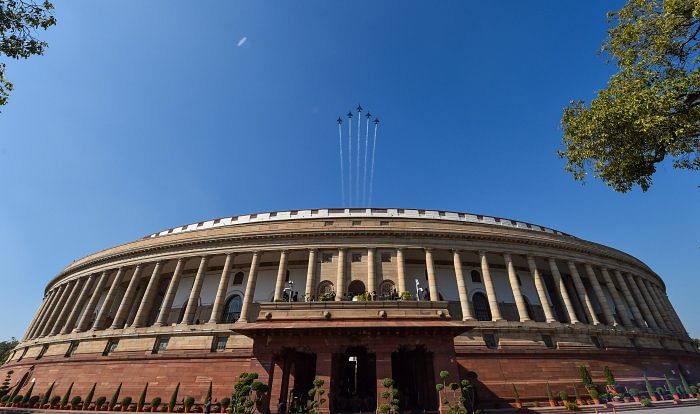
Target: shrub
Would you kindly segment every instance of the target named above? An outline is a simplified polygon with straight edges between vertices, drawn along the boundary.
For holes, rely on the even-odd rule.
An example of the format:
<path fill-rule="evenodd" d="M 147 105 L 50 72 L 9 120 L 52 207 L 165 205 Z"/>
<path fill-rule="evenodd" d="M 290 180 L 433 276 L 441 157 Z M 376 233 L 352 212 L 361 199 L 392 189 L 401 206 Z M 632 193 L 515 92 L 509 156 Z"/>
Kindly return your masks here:
<path fill-rule="evenodd" d="M 690 388 L 689 389 L 691 393 L 696 394 L 698 393 L 698 387 L 694 386 L 696 385 L 692 385 L 688 387 Z"/>
<path fill-rule="evenodd" d="M 679 375 L 681 383 L 682 388 L 685 394 L 688 394 L 692 392 L 690 389 L 689 385 L 686 380 L 684 375 L 683 374 L 682 370 L 679 365 Z"/>
<path fill-rule="evenodd" d="M 230 405 L 230 398 L 226 397 L 227 398 L 223 398 L 220 403 L 221 407 L 225 409 L 229 407 Z"/>
<path fill-rule="evenodd" d="M 179 389 L 180 383 L 178 382 L 169 402 L 169 404 L 168 406 L 171 412 L 173 410 L 177 402 L 177 397 Z"/>
<path fill-rule="evenodd" d="M 109 403 L 109 408 L 110 410 L 117 404 L 120 392 L 122 385 L 122 383 L 119 384 L 119 385 L 112 396 Z"/>
<path fill-rule="evenodd" d="M 582 382 L 587 389 L 593 385 L 592 379 L 588 370 L 585 366 L 584 367 L 583 365 L 579 367 L 579 372 Z"/>
<path fill-rule="evenodd" d="M 35 383 L 32 383 L 30 387 L 24 397 L 21 402 L 23 404 L 28 404 L 29 401 L 32 396 L 32 394 L 34 386 Z"/>
<path fill-rule="evenodd" d="M 206 396 L 204 400 L 204 404 L 206 404 L 211 403 L 212 395 L 212 381 L 209 382 L 208 390 Z"/>
<path fill-rule="evenodd" d="M 568 392 L 564 390 L 563 390 L 558 393 L 560 399 L 565 402 L 568 401 L 569 397 Z"/>
<path fill-rule="evenodd" d="M 573 384 L 574 395 L 577 402 L 581 400 L 580 395 L 577 388 L 576 384 Z"/>
<path fill-rule="evenodd" d="M 145 404 L 148 386 L 148 382 L 146 382 L 145 386 L 139 398 L 139 400 L 137 404 L 138 411 L 140 411 L 143 407 Z"/>
<path fill-rule="evenodd" d="M 151 400 L 151 404 L 150 402 L 152 408 L 157 408 L 161 403 L 161 398 L 159 397 L 155 397 Z"/>
<path fill-rule="evenodd" d="M 74 396 L 71 400 L 71 405 L 72 407 L 76 407 L 81 404 L 82 400 L 83 399 L 79 396 Z"/>
<path fill-rule="evenodd" d="M 514 399 L 515 397 L 515 403 L 520 402 L 520 399 L 519 394 L 515 385 L 513 384 L 512 384 Z"/>
<path fill-rule="evenodd" d="M 90 405 L 92 403 L 92 399 L 93 399 L 96 386 L 96 383 L 94 383 L 91 389 L 87 395 L 83 403 L 84 409 L 87 409 Z"/>
<path fill-rule="evenodd" d="M 554 398 L 552 393 L 550 384 L 547 381 L 546 386 L 546 393 L 549 401 L 554 401 Z"/>
<path fill-rule="evenodd" d="M 604 366 L 604 374 L 606 378 L 606 384 L 609 385 L 616 385 L 616 382 L 612 372 L 608 366 Z"/>
<path fill-rule="evenodd" d="M 633 397 L 635 397 L 639 396 L 639 390 L 635 388 L 630 388 L 629 390 L 629 394 Z"/>
<path fill-rule="evenodd" d="M 644 374 L 644 378 L 645 384 L 646 389 L 649 396 L 650 397 L 654 395 L 654 390 L 651 383 L 648 379 L 646 375 L 647 374 Z"/>
<path fill-rule="evenodd" d="M 644 398 L 640 400 L 640 402 L 644 407 L 648 407 L 652 406 L 652 404 L 651 400 L 647 398 Z"/>
<path fill-rule="evenodd" d="M 40 399 L 40 396 L 36 395 L 35 395 L 31 397 L 28 402 L 29 406 L 32 407 L 38 403 Z"/>
<path fill-rule="evenodd" d="M 576 402 L 568 402 L 568 400 L 565 404 L 566 409 L 570 411 L 577 411 L 579 408 Z"/>
<path fill-rule="evenodd" d="M 1 402 L 5 403 L 9 401 L 10 397 L 10 395 L 3 395 L 1 399 L 0 397 L 0 402 Z"/>
<path fill-rule="evenodd" d="M 668 392 L 670 393 L 674 393 L 676 392 L 675 388 L 671 382 L 665 374 L 664 373 L 664 378 L 667 386 L 668 388 Z"/>
<path fill-rule="evenodd" d="M 589 389 L 589 395 L 592 399 L 596 400 L 599 399 L 600 396 L 598 390 L 594 388 L 590 388 L 592 389 Z"/>
<path fill-rule="evenodd" d="M 132 401 L 132 397 L 128 396 L 127 396 L 123 398 L 121 402 L 121 405 L 123 409 L 126 409 L 131 405 Z"/>
<path fill-rule="evenodd" d="M 12 399 L 12 403 L 20 403 L 22 401 L 23 397 L 23 395 L 17 395 Z"/>
<path fill-rule="evenodd" d="M 55 396 L 51 398 L 50 403 L 53 406 L 58 405 L 61 401 L 61 397 L 59 396 Z"/>
<path fill-rule="evenodd" d="M 323 386 L 325 382 L 321 379 L 315 379 L 313 382 L 314 387 L 308 391 L 308 395 L 310 398 L 310 403 L 308 409 L 308 414 L 318 414 L 327 400 L 322 396 L 325 394 L 325 390 Z M 226 401 L 227 406 L 231 401 Z M 224 403 L 222 399 L 222 407 Z"/>
<path fill-rule="evenodd" d="M 666 390 L 662 387 L 657 387 L 656 389 L 656 393 L 661 396 L 665 395 L 667 394 Z"/>
<path fill-rule="evenodd" d="M 66 392 L 64 395 L 63 399 L 61 401 L 61 405 L 64 406 L 68 404 L 70 400 L 71 390 L 72 392 L 73 383 L 71 383 Z"/>
<path fill-rule="evenodd" d="M 101 396 L 97 398 L 95 403 L 96 405 L 96 407 L 100 408 L 104 405 L 106 401 L 106 397 L 105 396 Z"/>
<path fill-rule="evenodd" d="M 49 403 L 53 389 L 55 385 L 55 380 L 49 387 L 45 393 L 41 401 L 41 404 L 44 405 Z"/>
<path fill-rule="evenodd" d="M 194 398 L 190 396 L 186 396 L 183 403 L 185 407 L 189 409 L 194 403 L 195 402 Z"/>

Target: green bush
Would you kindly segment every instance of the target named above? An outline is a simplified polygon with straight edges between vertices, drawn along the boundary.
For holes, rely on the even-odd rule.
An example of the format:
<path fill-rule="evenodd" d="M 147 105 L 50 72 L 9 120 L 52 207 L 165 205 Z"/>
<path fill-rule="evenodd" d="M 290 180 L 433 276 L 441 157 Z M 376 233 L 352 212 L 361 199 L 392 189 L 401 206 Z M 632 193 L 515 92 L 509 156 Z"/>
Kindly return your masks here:
<path fill-rule="evenodd" d="M 111 409 L 117 404 L 120 392 L 122 385 L 122 383 L 119 384 L 119 385 L 112 396 L 109 403 L 109 409 Z"/>
<path fill-rule="evenodd" d="M 10 397 L 10 395 L 4 395 L 4 397 L 3 395 L 1 399 L 0 397 L 0 402 L 1 402 L 5 403 L 9 401 Z"/>
<path fill-rule="evenodd" d="M 83 399 L 79 396 L 74 396 L 71 400 L 71 406 L 74 407 L 75 407 L 81 404 L 82 400 Z"/>
<path fill-rule="evenodd" d="M 633 397 L 635 397 L 639 396 L 639 390 L 635 388 L 630 388 L 629 390 L 629 394 Z"/>
<path fill-rule="evenodd" d="M 690 388 L 689 389 L 691 393 L 696 394 L 698 393 L 698 387 L 694 386 L 696 385 L 692 385 L 688 387 Z"/>
<path fill-rule="evenodd" d="M 61 405 L 64 406 L 68 404 L 70 400 L 71 390 L 72 392 L 73 383 L 71 383 L 66 392 L 64 395 L 63 399 L 61 401 Z"/>
<path fill-rule="evenodd" d="M 44 394 L 43 399 L 42 397 L 41 404 L 43 405 L 48 404 L 50 401 L 52 392 L 55 385 L 55 381 L 52 383 Z M 60 398 L 59 396 L 59 400 L 60 402 Z"/>
<path fill-rule="evenodd" d="M 172 412 L 177 402 L 177 398 L 179 389 L 180 383 L 178 382 L 173 393 L 169 402 L 169 408 Z"/>
<path fill-rule="evenodd" d="M 17 395 L 12 399 L 12 403 L 20 403 L 22 401 L 23 397 L 23 395 Z"/>
<path fill-rule="evenodd" d="M 121 402 L 121 406 L 124 408 L 128 408 L 131 405 L 132 401 L 132 397 L 128 396 L 127 396 L 123 398 Z"/>
<path fill-rule="evenodd" d="M 186 396 L 184 399 L 184 406 L 188 408 L 189 408 L 193 405 L 195 401 L 193 397 L 189 396 Z"/>
<path fill-rule="evenodd" d="M 585 366 L 584 367 L 583 365 L 579 367 L 579 372 L 582 382 L 587 389 L 593 385 L 592 379 L 588 370 Z"/>
<path fill-rule="evenodd" d="M 162 401 L 160 397 L 154 397 L 151 401 L 150 405 L 151 405 L 152 408 L 156 408 L 160 406 L 161 402 Z"/>
<path fill-rule="evenodd" d="M 667 394 L 666 390 L 662 387 L 657 387 L 656 389 L 656 393 L 661 396 L 665 395 Z"/>
<path fill-rule="evenodd" d="M 546 386 L 546 394 L 548 398 L 549 401 L 554 401 L 554 398 L 552 393 L 550 384 L 547 381 Z"/>
<path fill-rule="evenodd" d="M 609 385 L 616 385 L 616 381 L 610 368 L 606 365 L 605 367 L 604 365 L 604 374 L 606 378 L 606 384 Z"/>
<path fill-rule="evenodd" d="M 29 406 L 32 407 L 38 403 L 40 399 L 40 396 L 36 395 L 35 395 L 31 397 L 28 402 Z"/>
<path fill-rule="evenodd" d="M 565 402 L 568 401 L 569 397 L 568 392 L 563 390 L 558 393 L 560 399 Z"/>
<path fill-rule="evenodd" d="M 647 398 L 644 398 L 640 400 L 640 402 L 644 407 L 648 407 L 652 406 L 652 402 L 651 400 Z"/>
<path fill-rule="evenodd" d="M 138 408 L 140 412 L 140 410 L 145 404 L 147 394 L 148 386 L 148 382 L 146 382 L 145 386 L 139 398 L 137 405 Z"/>
<path fill-rule="evenodd" d="M 95 403 L 96 407 L 97 407 L 101 408 L 105 403 L 106 402 L 106 398 L 105 396 L 101 396 L 97 398 Z"/>
<path fill-rule="evenodd" d="M 592 399 L 596 400 L 599 399 L 600 395 L 597 389 L 593 388 L 592 388 L 590 389 L 589 390 L 589 395 Z"/>
<path fill-rule="evenodd" d="M 579 408 L 576 402 L 565 402 L 565 406 L 567 410 L 572 411 L 577 411 Z"/>
<path fill-rule="evenodd" d="M 229 407 L 230 405 L 230 398 L 226 397 L 227 398 L 223 398 L 220 403 L 223 408 L 225 409 Z"/>
<path fill-rule="evenodd" d="M 96 383 L 94 383 L 91 389 L 87 395 L 85 399 L 83 404 L 85 409 L 87 409 L 90 405 L 92 403 L 92 399 L 93 399 L 96 386 Z"/>
<path fill-rule="evenodd" d="M 53 406 L 58 405 L 61 401 L 61 397 L 59 396 L 55 396 L 51 398 L 50 403 Z"/>

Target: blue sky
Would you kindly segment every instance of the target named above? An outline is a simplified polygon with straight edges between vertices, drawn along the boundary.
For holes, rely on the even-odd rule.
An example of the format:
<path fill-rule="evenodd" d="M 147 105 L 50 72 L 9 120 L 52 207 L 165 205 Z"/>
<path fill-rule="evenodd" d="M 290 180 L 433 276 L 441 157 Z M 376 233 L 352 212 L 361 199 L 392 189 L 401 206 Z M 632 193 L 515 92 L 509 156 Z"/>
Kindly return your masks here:
<path fill-rule="evenodd" d="M 4 313 L 0 312 L 1 337 L 21 336 L 38 305 L 46 282 L 77 257 L 166 228 L 208 218 L 260 211 L 341 205 L 336 118 L 360 102 L 382 119 L 377 152 L 373 205 L 443 209 L 481 213 L 538 223 L 621 249 L 643 260 L 666 280 L 671 299 L 692 336 L 700 337 L 697 300 L 698 237 L 700 233 L 698 175 L 661 166 L 649 193 L 618 194 L 592 179 L 583 187 L 563 171 L 564 162 L 554 153 L 562 145 L 559 121 L 563 108 L 570 99 L 590 99 L 614 71 L 597 52 L 608 28 L 604 13 L 621 2 L 327 2 L 114 2 L 62 1 L 55 4 L 58 25 L 42 36 L 51 44 L 45 56 L 7 64 L 7 74 L 16 85 L 10 101 L 0 115 L 0 221 L 0 255 Z"/>

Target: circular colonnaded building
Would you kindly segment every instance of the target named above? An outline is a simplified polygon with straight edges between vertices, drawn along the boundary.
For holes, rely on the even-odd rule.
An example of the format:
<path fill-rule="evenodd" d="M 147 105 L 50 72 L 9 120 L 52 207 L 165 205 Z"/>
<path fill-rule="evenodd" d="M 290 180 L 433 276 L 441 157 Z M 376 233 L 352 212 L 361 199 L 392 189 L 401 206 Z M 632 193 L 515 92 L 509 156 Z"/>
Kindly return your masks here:
<path fill-rule="evenodd" d="M 374 411 L 382 399 L 382 378 L 394 377 L 401 394 L 402 410 L 438 411 L 440 402 L 434 387 L 442 370 L 450 371 L 450 379 L 469 378 L 475 381 L 482 407 L 494 407 L 512 401 L 514 383 L 522 400 L 544 399 L 547 380 L 555 393 L 579 382 L 579 365 L 587 366 L 596 382 L 603 383 L 603 367 L 608 364 L 622 385 L 644 389 L 643 374 L 659 387 L 665 374 L 679 385 L 679 369 L 692 383 L 700 380 L 700 355 L 669 301 L 664 281 L 642 262 L 626 253 L 545 227 L 514 220 L 455 212 L 408 209 L 367 209 L 343 208 L 270 212 L 215 219 L 170 229 L 75 260 L 47 284 L 43 302 L 8 362 L 0 370 L 2 377 L 11 369 L 23 392 L 34 379 L 37 393 L 55 381 L 58 396 L 73 382 L 73 395 L 85 396 L 95 382 L 97 395 L 109 396 L 123 382 L 122 395 L 138 396 L 148 381 L 149 399 L 158 395 L 166 401 L 179 381 L 181 396 L 192 395 L 200 402 L 212 380 L 215 398 L 227 397 L 240 372 L 255 372 L 271 388 L 265 404 L 273 414 L 306 396 L 314 378 L 324 379 L 331 412 Z"/>

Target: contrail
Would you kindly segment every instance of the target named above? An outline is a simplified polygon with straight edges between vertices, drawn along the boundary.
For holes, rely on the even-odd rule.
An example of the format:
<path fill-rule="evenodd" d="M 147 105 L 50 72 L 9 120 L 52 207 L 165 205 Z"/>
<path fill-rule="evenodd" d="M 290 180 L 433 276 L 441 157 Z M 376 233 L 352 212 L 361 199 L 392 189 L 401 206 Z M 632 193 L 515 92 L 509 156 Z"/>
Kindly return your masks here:
<path fill-rule="evenodd" d="M 376 143 L 379 120 L 376 117 L 374 121 L 375 126 L 374 133 L 373 144 L 371 164 L 371 168 L 369 188 L 369 203 L 371 206 L 373 194 L 373 183 L 374 169 L 375 161 Z"/>
<path fill-rule="evenodd" d="M 359 191 L 360 171 L 360 133 L 361 113 L 363 108 L 358 104 L 357 110 L 358 112 L 357 140 L 356 168 L 355 192 L 356 202 L 361 204 Z"/>
<path fill-rule="evenodd" d="M 349 111 L 347 115 L 349 119 L 348 126 L 348 145 L 349 151 L 348 149 L 349 157 L 349 203 L 352 207 L 353 202 L 352 191 L 353 186 L 352 173 L 352 120 L 353 114 Z"/>
<path fill-rule="evenodd" d="M 363 204 L 367 205 L 367 162 L 368 144 L 369 122 L 371 117 L 371 113 L 369 111 L 366 115 L 366 129 L 365 140 L 364 163 L 364 172 L 363 177 L 362 196 Z"/>
<path fill-rule="evenodd" d="M 344 170 L 343 150 L 342 135 L 342 119 L 339 117 L 337 121 L 338 125 L 339 139 L 340 162 L 341 184 L 342 204 L 344 207 L 346 202 L 345 197 Z"/>

